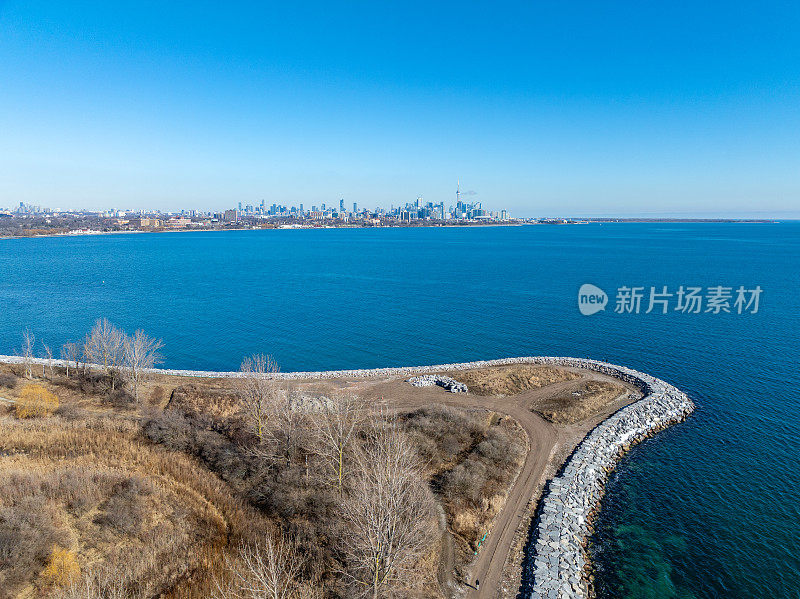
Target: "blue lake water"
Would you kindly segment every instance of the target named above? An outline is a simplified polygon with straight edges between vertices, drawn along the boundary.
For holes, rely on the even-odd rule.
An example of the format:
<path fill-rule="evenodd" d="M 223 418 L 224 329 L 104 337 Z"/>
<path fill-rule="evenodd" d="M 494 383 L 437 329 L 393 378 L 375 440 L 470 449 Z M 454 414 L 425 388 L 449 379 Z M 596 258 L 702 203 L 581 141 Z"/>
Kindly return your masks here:
<path fill-rule="evenodd" d="M 235 370 L 246 353 L 273 353 L 283 370 L 316 370 L 450 362 L 524 355 L 590 356 L 648 371 L 686 390 L 699 406 L 690 420 L 635 448 L 610 481 L 593 544 L 600 597 L 619 598 L 800 597 L 800 427 L 798 358 L 800 354 L 800 224 L 719 224 L 620 224 L 486 228 L 351 229 L 214 232 L 0 240 L 0 354 L 13 352 L 26 326 L 51 347 L 82 336 L 101 315 L 130 331 L 140 327 L 165 341 L 166 366 L 196 369 Z M 763 288 L 758 314 L 614 313 L 614 294 L 622 285 L 676 289 L 679 285 Z M 577 310 L 577 291 L 582 283 L 594 283 L 612 296 L 607 310 L 586 318 Z"/>

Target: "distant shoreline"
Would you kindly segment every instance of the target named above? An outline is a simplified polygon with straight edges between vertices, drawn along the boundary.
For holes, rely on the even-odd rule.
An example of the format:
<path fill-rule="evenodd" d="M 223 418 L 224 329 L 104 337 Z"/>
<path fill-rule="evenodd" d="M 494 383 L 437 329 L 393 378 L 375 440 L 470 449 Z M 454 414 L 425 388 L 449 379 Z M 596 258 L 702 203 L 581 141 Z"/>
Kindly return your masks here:
<path fill-rule="evenodd" d="M 157 233 L 187 233 L 210 232 L 285 230 L 371 229 L 458 228 L 514 227 L 527 226 L 556 226 L 590 224 L 633 224 L 637 223 L 670 224 L 707 224 L 718 223 L 741 224 L 775 224 L 793 219 L 690 219 L 624 218 L 594 218 L 590 219 L 579 219 L 574 222 L 521 222 L 493 223 L 433 224 L 377 226 L 349 225 L 314 226 L 292 225 L 257 228 L 217 228 L 139 230 L 63 232 L 31 235 L 0 235 L 0 240 L 58 237 L 78 237 L 111 235 Z"/>
<path fill-rule="evenodd" d="M 53 233 L 30 235 L 0 235 L 0 240 L 17 239 L 48 238 L 53 237 L 74 237 L 97 236 L 128 234 L 192 233 L 207 232 L 232 232 L 284 230 L 320 230 L 343 229 L 400 229 L 423 228 L 476 228 L 499 227 L 518 227 L 534 223 L 502 223 L 436 224 L 407 226 L 403 225 L 385 226 L 344 225 L 330 226 L 283 226 L 248 228 L 204 228 L 137 230 L 69 232 Z"/>

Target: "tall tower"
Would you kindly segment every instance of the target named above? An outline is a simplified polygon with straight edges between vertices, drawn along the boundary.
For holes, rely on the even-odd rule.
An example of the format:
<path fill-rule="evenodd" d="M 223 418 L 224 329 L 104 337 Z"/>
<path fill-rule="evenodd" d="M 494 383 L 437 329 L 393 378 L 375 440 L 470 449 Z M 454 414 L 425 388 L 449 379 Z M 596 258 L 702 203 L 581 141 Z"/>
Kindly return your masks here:
<path fill-rule="evenodd" d="M 457 205 L 460 204 L 460 180 L 461 179 L 457 180 L 457 194 L 456 192 L 457 200 Z"/>

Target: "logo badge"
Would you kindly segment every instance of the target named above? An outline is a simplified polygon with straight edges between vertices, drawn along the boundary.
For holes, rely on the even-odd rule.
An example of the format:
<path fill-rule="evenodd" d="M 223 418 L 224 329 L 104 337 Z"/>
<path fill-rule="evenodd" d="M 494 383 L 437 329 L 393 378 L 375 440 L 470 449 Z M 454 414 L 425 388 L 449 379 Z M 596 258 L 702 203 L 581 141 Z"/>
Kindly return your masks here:
<path fill-rule="evenodd" d="M 583 284 L 580 288 L 578 294 L 578 306 L 581 313 L 586 316 L 592 315 L 604 309 L 608 302 L 608 296 L 603 290 L 596 286 L 591 284 Z"/>

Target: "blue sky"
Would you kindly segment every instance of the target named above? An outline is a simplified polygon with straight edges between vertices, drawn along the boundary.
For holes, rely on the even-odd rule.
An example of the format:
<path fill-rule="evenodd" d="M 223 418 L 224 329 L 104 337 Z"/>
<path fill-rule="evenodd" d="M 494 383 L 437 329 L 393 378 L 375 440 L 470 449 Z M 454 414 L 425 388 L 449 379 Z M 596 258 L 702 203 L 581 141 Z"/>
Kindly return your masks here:
<path fill-rule="evenodd" d="M 601 215 L 800 216 L 800 2 L 593 2 L 350 2 L 346 3 L 0 2 L 0 207 L 30 202 L 51 207 L 219 209 L 241 202 L 336 204 L 339 198 L 365 206 L 401 204 L 422 195 L 425 200 L 453 202 L 456 180 L 488 209 L 509 208 L 516 216 Z"/>

